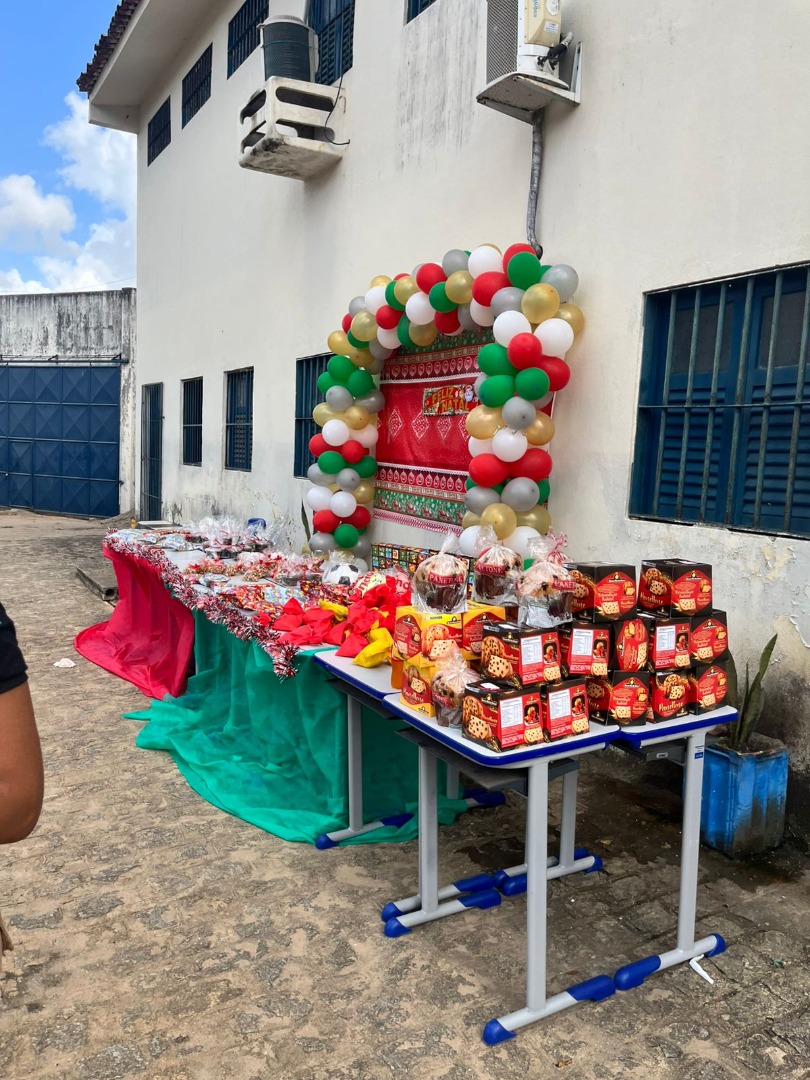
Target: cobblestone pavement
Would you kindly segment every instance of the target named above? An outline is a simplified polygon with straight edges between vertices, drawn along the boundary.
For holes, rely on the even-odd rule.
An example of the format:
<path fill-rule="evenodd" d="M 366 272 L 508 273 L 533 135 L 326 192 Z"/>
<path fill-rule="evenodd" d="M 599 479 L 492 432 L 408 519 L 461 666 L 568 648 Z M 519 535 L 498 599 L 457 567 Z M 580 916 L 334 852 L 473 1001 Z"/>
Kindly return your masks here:
<path fill-rule="evenodd" d="M 144 702 L 137 691 L 72 654 L 73 635 L 110 612 L 75 579 L 76 563 L 98 555 L 101 526 L 0 512 L 0 595 L 17 621 L 28 661 L 46 761 L 47 795 L 40 826 L 28 841 L 0 851 L 0 902 L 17 946 L 0 981 L 0 1074 L 9 1080 L 288 1080 L 429 1080 L 508 1080 L 540 1077 L 723 1080 L 756 1076 L 807 1077 L 810 1052 L 808 891 L 800 857 L 785 852 L 753 867 L 702 851 L 698 930 L 724 934 L 729 952 L 705 963 L 716 983 L 710 986 L 684 966 L 656 975 L 634 992 L 578 1007 L 526 1030 L 505 1046 L 487 1050 L 478 1037 L 483 1021 L 522 1005 L 525 902 L 517 898 L 494 910 L 446 919 L 395 942 L 381 936 L 380 903 L 413 890 L 416 845 L 368 846 L 327 852 L 281 841 L 209 806 L 189 789 L 167 755 L 134 749 L 137 726 L 119 716 Z M 549 890 L 550 987 L 553 991 L 673 943 L 679 833 L 678 770 L 667 766 L 645 768 L 611 751 L 584 765 L 578 839 L 604 857 L 606 871 L 553 882 Z M 470 813 L 440 835 L 446 880 L 519 861 L 524 805 L 517 797 L 501 810 Z M 52 668 L 63 655 L 78 661 L 74 669 Z"/>

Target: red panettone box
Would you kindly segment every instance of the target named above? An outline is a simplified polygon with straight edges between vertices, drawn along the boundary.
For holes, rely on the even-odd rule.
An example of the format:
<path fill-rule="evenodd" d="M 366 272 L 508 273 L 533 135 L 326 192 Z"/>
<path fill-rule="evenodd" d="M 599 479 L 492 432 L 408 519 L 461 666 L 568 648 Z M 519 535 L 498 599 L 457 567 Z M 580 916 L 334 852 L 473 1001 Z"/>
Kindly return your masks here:
<path fill-rule="evenodd" d="M 610 627 L 606 625 L 574 622 L 561 626 L 558 631 L 560 642 L 562 673 L 564 677 L 571 675 L 607 675 L 611 638 Z"/>
<path fill-rule="evenodd" d="M 652 714 L 650 718 L 653 722 L 672 719 L 687 714 L 690 710 L 692 693 L 690 673 L 678 672 L 659 672 L 651 675 L 651 698 Z"/>
<path fill-rule="evenodd" d="M 640 617 L 647 628 L 649 640 L 647 666 L 652 671 L 686 670 L 692 665 L 690 653 L 691 620 L 684 617 L 676 618 L 654 617 L 646 615 Z"/>
<path fill-rule="evenodd" d="M 470 685 L 465 694 L 462 707 L 462 733 L 464 737 L 496 751 L 512 749 L 525 744 L 535 744 L 543 741 L 543 733 L 539 690 L 506 689 L 491 682 L 484 682 Z"/>
<path fill-rule="evenodd" d="M 710 564 L 671 559 L 667 560 L 646 560 L 642 562 L 639 583 L 639 606 L 648 612 L 675 617 L 685 615 L 690 617 L 712 607 L 712 568 Z"/>
<path fill-rule="evenodd" d="M 647 623 L 642 617 L 618 620 L 611 625 L 612 643 L 610 658 L 610 669 L 622 671 L 638 671 L 646 668 L 648 660 L 650 643 Z"/>
<path fill-rule="evenodd" d="M 586 681 L 586 687 L 590 712 L 594 719 L 623 726 L 642 726 L 648 722 L 651 707 L 650 694 L 651 674 L 645 671 L 635 671 L 625 672 L 615 671 L 604 677 L 589 677 Z"/>
<path fill-rule="evenodd" d="M 575 618 L 582 621 L 603 622 L 629 617 L 635 614 L 637 599 L 636 572 L 633 565 L 596 562 L 589 563 L 566 563 L 575 583 L 572 611 Z"/>
<path fill-rule="evenodd" d="M 727 666 L 725 661 L 721 660 L 705 664 L 698 665 L 690 679 L 690 706 L 692 711 L 699 714 L 711 711 L 725 705 L 728 692 Z"/>
<path fill-rule="evenodd" d="M 584 678 L 574 678 L 557 684 L 540 688 L 540 694 L 544 737 L 546 741 L 552 741 L 573 735 L 579 735 L 589 731 L 589 719 L 588 700 Z"/>
<path fill-rule="evenodd" d="M 543 630 L 521 627 L 514 623 L 485 623 L 481 651 L 481 674 L 501 686 L 519 688 L 540 683 L 558 681 L 561 677 L 559 636 L 556 630 Z"/>
<path fill-rule="evenodd" d="M 705 664 L 726 656 L 728 649 L 728 629 L 726 612 L 714 609 L 710 614 L 702 614 L 691 619 L 690 640 L 690 652 L 693 663 L 700 664 Z"/>

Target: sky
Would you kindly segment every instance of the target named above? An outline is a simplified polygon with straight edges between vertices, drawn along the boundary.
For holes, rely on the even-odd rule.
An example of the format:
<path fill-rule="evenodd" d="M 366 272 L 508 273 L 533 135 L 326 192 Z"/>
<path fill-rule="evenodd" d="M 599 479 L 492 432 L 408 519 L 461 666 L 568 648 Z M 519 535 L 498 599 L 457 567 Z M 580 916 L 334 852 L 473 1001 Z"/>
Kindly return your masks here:
<path fill-rule="evenodd" d="M 135 284 L 135 136 L 88 125 L 86 96 L 78 91 L 75 80 L 91 59 L 96 41 L 107 30 L 117 0 L 47 0 L 0 0 L 0 293 L 10 293 L 119 288 Z"/>

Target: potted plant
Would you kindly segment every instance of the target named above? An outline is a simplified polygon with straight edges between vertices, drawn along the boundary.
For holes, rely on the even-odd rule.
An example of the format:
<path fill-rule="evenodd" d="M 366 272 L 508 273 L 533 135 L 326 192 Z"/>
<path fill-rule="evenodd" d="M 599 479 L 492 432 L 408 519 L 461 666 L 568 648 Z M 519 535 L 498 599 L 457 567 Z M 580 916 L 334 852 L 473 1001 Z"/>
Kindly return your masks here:
<path fill-rule="evenodd" d="M 704 768 L 701 835 L 704 842 L 732 857 L 753 854 L 778 846 L 783 836 L 788 772 L 788 749 L 781 741 L 764 736 L 756 731 L 765 706 L 763 679 L 769 665 L 777 639 L 775 634 L 762 651 L 757 674 L 752 681 L 747 663 L 744 691 L 739 693 L 736 668 L 732 657 L 728 662 L 728 702 L 738 710 L 739 719 L 706 745 Z"/>

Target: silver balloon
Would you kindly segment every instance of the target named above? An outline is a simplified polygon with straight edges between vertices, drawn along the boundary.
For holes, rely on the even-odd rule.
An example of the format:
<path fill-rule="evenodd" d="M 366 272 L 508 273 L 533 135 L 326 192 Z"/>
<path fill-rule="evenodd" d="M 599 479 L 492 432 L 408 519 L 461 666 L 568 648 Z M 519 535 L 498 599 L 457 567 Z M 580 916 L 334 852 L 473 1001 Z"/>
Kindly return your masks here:
<path fill-rule="evenodd" d="M 344 468 L 338 472 L 335 481 L 341 490 L 351 492 L 357 488 L 361 480 L 360 476 L 354 468 Z"/>
<path fill-rule="evenodd" d="M 481 386 L 487 378 L 487 374 L 483 373 L 476 378 L 473 389 L 476 397 L 478 397 Z"/>
<path fill-rule="evenodd" d="M 490 306 L 494 316 L 496 317 L 505 312 L 510 310 L 521 311 L 521 302 L 524 295 L 524 291 L 515 287 L 506 287 L 499 290 L 493 295 Z"/>
<path fill-rule="evenodd" d="M 475 321 L 471 314 L 469 304 L 459 306 L 456 313 L 460 324 L 463 330 L 473 332 L 478 332 L 482 329 Z"/>
<path fill-rule="evenodd" d="M 520 477 L 511 480 L 505 485 L 499 497 L 502 502 L 509 506 L 517 513 L 525 513 L 533 509 L 538 504 L 540 492 L 538 485 L 531 479 L 524 477 Z"/>
<path fill-rule="evenodd" d="M 336 412 L 343 412 L 354 404 L 354 398 L 350 391 L 345 387 L 341 386 L 333 386 L 327 391 L 325 396 L 327 405 Z"/>
<path fill-rule="evenodd" d="M 359 537 L 357 544 L 354 547 L 353 551 L 356 556 L 365 558 L 371 553 L 371 541 L 367 534 Z"/>
<path fill-rule="evenodd" d="M 387 360 L 392 354 L 393 350 L 384 346 L 375 338 L 369 344 L 369 351 L 376 360 Z"/>
<path fill-rule="evenodd" d="M 532 403 L 520 397 L 516 396 L 508 400 L 502 408 L 503 423 L 508 427 L 517 430 L 525 430 L 536 418 L 536 410 Z"/>
<path fill-rule="evenodd" d="M 336 546 L 336 542 L 331 534 L 319 532 L 314 532 L 309 541 L 310 550 L 314 553 L 319 554 L 325 554 L 335 550 Z"/>
<path fill-rule="evenodd" d="M 465 506 L 471 513 L 479 515 L 489 506 L 502 500 L 498 492 L 492 488 L 484 487 L 473 487 L 465 494 Z"/>
<path fill-rule="evenodd" d="M 366 366 L 365 370 L 367 370 L 369 374 L 376 375 L 381 374 L 384 369 L 387 360 L 383 358 L 377 359 L 375 358 L 371 364 Z"/>
<path fill-rule="evenodd" d="M 411 272 L 411 276 L 415 279 L 418 272 L 425 263 L 420 263 L 413 268 Z"/>
<path fill-rule="evenodd" d="M 533 401 L 530 403 L 538 410 L 544 409 L 553 400 L 554 394 L 550 392 L 541 398 Z"/>
<path fill-rule="evenodd" d="M 555 264 L 542 276 L 542 283 L 553 286 L 559 294 L 561 302 L 567 302 L 575 295 L 579 282 L 578 275 L 572 267 L 566 264 Z"/>
<path fill-rule="evenodd" d="M 348 309 L 349 314 L 353 317 L 362 311 L 367 310 L 364 296 L 356 296 L 350 301 Z"/>
<path fill-rule="evenodd" d="M 334 483 L 334 477 L 330 474 L 325 473 L 315 462 L 308 468 L 307 476 L 310 482 L 315 485 L 329 487 Z"/>
<path fill-rule="evenodd" d="M 378 414 L 385 406 L 385 398 L 382 392 L 378 390 L 374 390 L 356 399 L 355 404 L 366 409 L 369 413 Z"/>
<path fill-rule="evenodd" d="M 466 252 L 460 249 L 452 249 L 444 255 L 442 262 L 442 269 L 447 276 L 457 271 L 464 271 L 468 269 L 468 256 Z"/>

